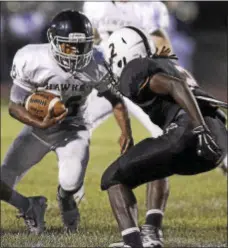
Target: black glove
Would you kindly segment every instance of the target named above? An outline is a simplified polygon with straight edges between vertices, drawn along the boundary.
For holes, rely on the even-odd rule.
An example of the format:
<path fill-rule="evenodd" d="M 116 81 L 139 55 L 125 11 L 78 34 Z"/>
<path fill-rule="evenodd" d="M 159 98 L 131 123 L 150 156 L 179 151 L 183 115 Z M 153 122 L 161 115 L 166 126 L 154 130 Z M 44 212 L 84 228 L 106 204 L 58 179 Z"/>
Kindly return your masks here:
<path fill-rule="evenodd" d="M 193 134 L 198 136 L 197 152 L 198 156 L 201 156 L 208 160 L 215 161 L 217 164 L 218 162 L 222 156 L 222 151 L 216 143 L 213 138 L 208 128 L 201 125 L 193 129 Z"/>

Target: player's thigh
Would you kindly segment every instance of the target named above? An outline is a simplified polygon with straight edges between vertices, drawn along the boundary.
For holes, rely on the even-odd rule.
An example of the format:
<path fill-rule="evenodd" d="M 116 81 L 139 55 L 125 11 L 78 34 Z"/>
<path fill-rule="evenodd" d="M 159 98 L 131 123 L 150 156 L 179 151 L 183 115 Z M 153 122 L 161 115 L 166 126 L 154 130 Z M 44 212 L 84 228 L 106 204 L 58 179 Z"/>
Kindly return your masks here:
<path fill-rule="evenodd" d="M 172 162 L 173 158 L 173 153 L 172 148 L 170 143 L 165 136 L 161 136 L 155 139 L 153 138 L 148 138 L 144 140 L 137 144 L 133 147 L 125 154 L 120 157 L 114 162 L 108 168 L 104 173 L 102 177 L 102 189 L 106 189 L 111 186 L 118 183 L 122 183 L 127 185 L 133 188 L 150 181 L 164 178 L 169 176 L 174 173 L 171 167 Z"/>
<path fill-rule="evenodd" d="M 49 147 L 43 143 L 32 134 L 32 128 L 26 125 L 23 129 L 13 142 L 9 148 L 6 154 L 1 167 L 1 178 L 7 182 L 12 179 L 11 178 L 16 176 L 20 176 L 24 173 L 30 168 L 41 160 L 49 151 Z"/>
<path fill-rule="evenodd" d="M 134 146 L 130 150 L 120 157 L 107 169 L 103 175 L 102 180 L 102 187 L 103 189 L 107 187 L 108 184 L 119 181 L 131 187 L 136 187 L 144 183 L 155 180 L 167 177 L 175 173 L 173 166 L 179 154 L 183 152 L 189 145 L 195 141 L 193 135 L 190 130 L 190 121 L 183 116 L 182 119 L 177 121 L 177 123 L 173 123 L 168 127 L 168 131 L 162 135 L 156 138 L 149 138 L 145 139 Z M 104 183 L 106 186 L 103 186 Z"/>
<path fill-rule="evenodd" d="M 88 102 L 87 111 L 89 119 L 92 124 L 93 128 L 95 128 L 112 113 L 112 106 L 110 102 L 104 97 L 98 97 L 97 95 L 97 91 L 95 90 L 93 90 L 89 97 Z"/>
<path fill-rule="evenodd" d="M 58 158 L 59 174 L 59 181 L 62 187 L 66 190 L 72 191 L 82 186 L 87 166 L 89 159 L 89 154 L 90 136 L 88 130 L 83 130 L 78 132 L 75 138 L 63 146 L 56 148 L 56 153 Z"/>

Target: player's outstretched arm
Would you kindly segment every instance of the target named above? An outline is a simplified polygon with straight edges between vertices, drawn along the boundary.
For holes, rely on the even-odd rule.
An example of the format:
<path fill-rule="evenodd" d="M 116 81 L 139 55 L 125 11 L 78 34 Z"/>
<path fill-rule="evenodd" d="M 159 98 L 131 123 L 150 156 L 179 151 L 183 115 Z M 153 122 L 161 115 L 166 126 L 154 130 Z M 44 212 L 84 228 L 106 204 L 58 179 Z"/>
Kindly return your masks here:
<path fill-rule="evenodd" d="M 127 109 L 124 102 L 121 97 L 120 97 L 116 95 L 110 91 L 108 91 L 104 93 L 104 97 L 112 104 L 113 108 L 113 112 L 117 122 L 121 129 L 121 135 L 119 141 L 121 148 L 121 154 L 125 153 L 133 144 L 132 132 L 130 122 Z"/>
<path fill-rule="evenodd" d="M 152 92 L 159 94 L 166 95 L 170 95 L 189 115 L 192 121 L 194 129 L 193 130 L 193 134 L 198 136 L 197 153 L 199 155 L 216 162 L 217 164 L 221 160 L 222 156 L 222 152 L 214 140 L 204 120 L 197 102 L 193 94 L 189 88 L 187 83 L 183 80 L 159 73 L 153 76 L 150 80 L 150 88 Z"/>

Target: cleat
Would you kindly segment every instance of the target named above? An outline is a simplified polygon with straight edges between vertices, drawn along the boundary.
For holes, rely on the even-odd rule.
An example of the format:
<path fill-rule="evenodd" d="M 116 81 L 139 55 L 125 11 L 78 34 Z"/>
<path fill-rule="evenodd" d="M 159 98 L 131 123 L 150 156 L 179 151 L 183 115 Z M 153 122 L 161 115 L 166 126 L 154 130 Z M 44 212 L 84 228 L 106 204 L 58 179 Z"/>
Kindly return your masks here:
<path fill-rule="evenodd" d="M 150 225 L 143 225 L 141 228 L 141 237 L 143 245 L 144 248 L 162 248 L 164 244 L 163 235 L 162 231 L 158 228 L 154 227 Z M 108 246 L 111 248 L 122 248 L 127 247 L 125 248 L 131 247 L 127 245 L 122 241 L 114 243 Z"/>
<path fill-rule="evenodd" d="M 68 233 L 75 233 L 77 230 L 80 219 L 80 216 L 78 208 L 74 199 L 73 196 L 71 196 L 64 198 L 61 197 L 58 191 L 57 195 L 57 199 L 61 215 L 61 216 L 65 231 Z"/>
<path fill-rule="evenodd" d="M 154 227 L 151 225 L 146 225 L 146 224 L 141 227 L 141 235 L 143 246 L 145 248 L 162 248 L 164 244 L 163 235 L 161 229 Z"/>
<path fill-rule="evenodd" d="M 19 217 L 23 218 L 26 225 L 30 233 L 38 235 L 42 233 L 45 229 L 45 223 L 44 219 L 45 213 L 47 206 L 47 200 L 45 197 L 41 196 L 36 196 L 38 197 L 28 197 L 28 199 L 30 203 L 29 209 L 25 212 L 20 211 L 19 215 L 16 217 L 21 218 Z"/>

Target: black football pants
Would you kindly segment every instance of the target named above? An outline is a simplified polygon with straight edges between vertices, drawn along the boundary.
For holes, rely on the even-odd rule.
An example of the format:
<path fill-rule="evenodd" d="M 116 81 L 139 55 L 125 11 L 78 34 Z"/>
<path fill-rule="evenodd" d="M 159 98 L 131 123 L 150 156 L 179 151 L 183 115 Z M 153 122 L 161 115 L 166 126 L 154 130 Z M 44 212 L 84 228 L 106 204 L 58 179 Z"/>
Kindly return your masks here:
<path fill-rule="evenodd" d="M 192 134 L 192 127 L 191 122 L 187 114 L 185 113 L 176 118 L 173 123 L 171 123 L 163 135 L 157 138 L 148 138 L 141 141 L 120 157 L 107 168 L 102 177 L 101 182 L 101 186 L 102 190 L 107 190 L 110 186 L 121 183 L 133 188 L 145 183 L 155 180 L 161 179 L 175 174 L 186 175 L 192 175 L 208 171 L 214 169 L 217 165 L 214 161 L 210 161 L 198 156 L 196 152 L 197 137 Z M 227 131 L 223 123 L 218 118 L 214 118 L 209 116 L 205 116 L 205 120 L 216 142 L 226 155 L 227 151 Z"/>

